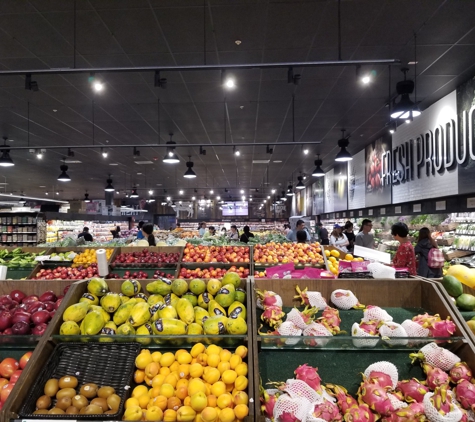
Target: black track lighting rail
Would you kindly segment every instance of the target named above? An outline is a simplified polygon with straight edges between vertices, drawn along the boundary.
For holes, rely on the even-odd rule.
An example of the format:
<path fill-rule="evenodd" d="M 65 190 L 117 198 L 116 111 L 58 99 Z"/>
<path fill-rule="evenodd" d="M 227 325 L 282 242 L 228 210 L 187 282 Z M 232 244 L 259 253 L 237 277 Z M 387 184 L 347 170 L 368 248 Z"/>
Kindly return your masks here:
<path fill-rule="evenodd" d="M 261 69 L 278 68 L 301 67 L 320 67 L 335 66 L 398 65 L 402 63 L 399 59 L 381 59 L 377 60 L 344 60 L 322 61 L 286 62 L 261 63 L 239 64 L 225 64 L 173 66 L 112 67 L 78 68 L 62 68 L 40 69 L 8 70 L 1 70 L 0 75 L 30 75 L 30 80 L 32 75 L 38 75 L 94 73 L 110 73 L 133 72 L 163 72 L 217 70 L 221 71 L 235 69 Z"/>
<path fill-rule="evenodd" d="M 170 144 L 119 144 L 113 145 L 107 144 L 107 149 L 130 148 L 169 148 Z M 70 146 L 66 145 L 53 145 L 49 146 L 34 146 L 34 148 L 51 150 L 56 149 L 66 149 L 64 148 L 73 149 L 99 149 L 104 148 L 104 145 L 74 145 Z M 263 148 L 267 148 L 269 144 L 265 143 L 241 142 L 235 143 L 213 143 L 205 144 L 205 146 L 216 147 L 239 147 L 250 146 L 257 147 L 262 146 Z M 197 144 L 190 144 L 173 144 L 173 148 L 198 148 L 201 146 Z M 8 145 L 4 146 L 10 150 L 21 150 L 30 149 L 32 146 L 15 146 Z M 298 145 L 317 145 L 321 144 L 321 141 L 314 141 L 310 142 L 298 142 Z M 296 142 L 279 142 L 272 145 L 291 145 L 295 146 Z M 133 153 L 138 155 L 136 149 Z"/>

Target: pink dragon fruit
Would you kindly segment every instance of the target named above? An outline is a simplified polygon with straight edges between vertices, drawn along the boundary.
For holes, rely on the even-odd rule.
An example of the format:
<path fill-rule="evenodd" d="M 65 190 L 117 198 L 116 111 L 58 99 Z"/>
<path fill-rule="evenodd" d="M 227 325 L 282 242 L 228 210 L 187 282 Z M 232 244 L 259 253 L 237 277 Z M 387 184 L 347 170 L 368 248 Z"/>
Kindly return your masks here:
<path fill-rule="evenodd" d="M 412 318 L 412 320 L 420 325 L 425 328 L 429 328 L 431 326 L 435 323 L 441 321 L 439 314 L 431 315 L 427 313 L 423 314 L 421 314 L 416 316 Z"/>
<path fill-rule="evenodd" d="M 260 385 L 259 389 L 260 389 L 261 412 L 269 419 L 273 420 L 274 407 L 278 398 L 282 392 L 277 392 L 274 394 L 270 394 Z"/>
<path fill-rule="evenodd" d="M 348 409 L 344 416 L 344 422 L 376 422 L 380 416 L 374 414 L 370 409 L 367 404 L 362 404 L 360 405 L 355 405 Z"/>
<path fill-rule="evenodd" d="M 261 320 L 266 323 L 272 327 L 276 327 L 275 326 L 280 324 L 285 315 L 285 314 L 280 307 L 276 306 L 268 306 L 264 311 L 261 316 Z"/>
<path fill-rule="evenodd" d="M 300 422 L 300 420 L 292 413 L 288 412 L 284 412 L 280 415 L 279 420 L 281 422 Z"/>
<path fill-rule="evenodd" d="M 377 333 L 379 333 L 378 329 L 379 321 L 374 320 L 367 322 L 363 321 L 359 323 L 360 328 L 369 334 L 374 336 L 379 334 Z"/>
<path fill-rule="evenodd" d="M 308 288 L 306 288 L 303 290 L 302 291 L 298 285 L 297 285 L 295 289 L 298 294 L 294 296 L 294 299 L 300 299 L 301 301 L 301 305 L 310 305 L 308 296 L 307 294 Z"/>
<path fill-rule="evenodd" d="M 460 403 L 464 409 L 471 409 L 471 405 L 475 405 L 475 385 L 464 379 L 462 379 L 457 385 L 455 389 L 456 398 Z"/>
<path fill-rule="evenodd" d="M 342 413 L 345 414 L 350 408 L 354 407 L 358 407 L 358 403 L 352 396 L 348 394 L 347 390 L 342 386 L 330 384 L 326 384 L 326 388 L 332 395 L 336 397 L 338 405 Z"/>
<path fill-rule="evenodd" d="M 415 378 L 411 378 L 413 379 L 407 380 L 399 381 L 397 385 L 397 390 L 403 394 L 405 401 L 409 402 L 413 402 L 422 403 L 425 394 L 430 391 L 428 387 L 420 383 L 420 381 Z"/>
<path fill-rule="evenodd" d="M 436 368 L 431 365 L 425 362 L 422 366 L 427 376 L 426 382 L 428 387 L 432 390 L 443 385 L 448 385 L 450 380 L 449 379 L 449 375 L 445 372 L 439 368 Z"/>
<path fill-rule="evenodd" d="M 383 372 L 377 371 L 371 371 L 367 379 L 370 383 L 378 384 L 384 388 L 388 387 L 392 389 L 392 384 L 393 386 L 392 380 L 389 374 Z"/>
<path fill-rule="evenodd" d="M 456 363 L 462 361 L 459 357 L 449 350 L 438 346 L 435 342 L 427 344 L 420 349 L 417 353 L 412 353 L 408 356 L 411 358 L 411 362 L 413 363 L 418 359 L 431 365 L 444 371 L 449 371 Z"/>
<path fill-rule="evenodd" d="M 383 418 L 381 422 L 412 422 L 416 421 L 420 422 L 427 421 L 424 412 L 424 407 L 422 403 L 418 403 L 414 402 L 409 405 L 408 407 L 400 409 L 392 413 L 387 417 Z"/>
<path fill-rule="evenodd" d="M 334 422 L 338 421 L 342 421 L 342 416 L 337 405 L 329 401 L 325 400 L 324 403 L 317 404 L 314 409 L 313 414 L 314 417 L 323 419 L 326 421 Z"/>
<path fill-rule="evenodd" d="M 469 422 L 474 420 L 470 418 L 467 410 L 464 409 L 458 405 L 458 407 L 462 413 L 462 417 L 459 422 Z"/>
<path fill-rule="evenodd" d="M 442 386 L 438 387 L 434 390 L 434 394 L 429 400 L 432 405 L 440 414 L 444 415 L 448 413 L 454 409 L 454 405 L 452 402 L 451 397 L 448 393 L 448 388 L 447 384 Z"/>
<path fill-rule="evenodd" d="M 378 413 L 382 415 L 388 415 L 396 410 L 393 405 L 389 397 L 388 392 L 388 388 L 383 387 L 377 384 L 372 383 L 365 380 L 360 386 L 358 393 L 358 400 L 360 403 L 364 402 L 373 410 Z"/>
<path fill-rule="evenodd" d="M 288 313 L 286 321 L 290 321 L 294 323 L 298 327 L 303 330 L 308 325 L 314 322 L 314 315 L 318 312 L 318 308 L 314 307 L 309 308 L 306 306 L 304 310 L 300 311 L 296 308 L 294 308 Z"/>
<path fill-rule="evenodd" d="M 321 379 L 318 373 L 318 368 L 315 368 L 306 364 L 299 366 L 294 372 L 297 380 L 303 381 L 307 384 L 314 390 L 322 394 Z"/>
<path fill-rule="evenodd" d="M 280 296 L 274 292 L 265 290 L 263 291 L 259 289 L 255 289 L 256 294 L 258 297 L 260 301 L 261 306 L 265 309 L 266 308 L 272 306 L 282 307 L 284 305 Z"/>
<path fill-rule="evenodd" d="M 457 384 L 460 380 L 464 379 L 468 381 L 472 380 L 472 372 L 470 368 L 466 362 L 457 362 L 450 371 L 449 374 L 452 383 Z"/>
<path fill-rule="evenodd" d="M 333 335 L 340 333 L 340 328 L 341 320 L 339 316 L 339 312 L 337 309 L 330 307 L 326 307 L 322 313 L 322 317 L 319 318 L 320 323 L 324 325 Z"/>
<path fill-rule="evenodd" d="M 449 337 L 454 334 L 455 330 L 456 330 L 456 326 L 452 320 L 448 316 L 446 320 L 436 321 L 431 324 L 427 327 L 429 329 L 431 337 Z"/>

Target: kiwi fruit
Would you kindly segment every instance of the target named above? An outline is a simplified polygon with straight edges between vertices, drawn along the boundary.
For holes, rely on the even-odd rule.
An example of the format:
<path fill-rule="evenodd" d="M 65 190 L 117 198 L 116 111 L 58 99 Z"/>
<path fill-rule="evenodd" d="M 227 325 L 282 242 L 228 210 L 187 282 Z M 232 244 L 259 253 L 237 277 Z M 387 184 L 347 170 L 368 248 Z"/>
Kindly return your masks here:
<path fill-rule="evenodd" d="M 57 400 L 55 407 L 65 410 L 72 405 L 72 401 L 70 397 L 65 396 Z"/>
<path fill-rule="evenodd" d="M 60 389 L 67 388 L 76 388 L 78 384 L 78 381 L 76 377 L 72 376 L 65 376 L 61 378 L 60 377 L 58 384 Z"/>
<path fill-rule="evenodd" d="M 109 408 L 115 412 L 117 412 L 119 408 L 121 402 L 121 398 L 117 394 L 113 394 L 107 398 L 107 403 Z"/>
<path fill-rule="evenodd" d="M 104 412 L 109 410 L 108 404 L 107 403 L 107 399 L 98 397 L 91 400 L 90 405 L 97 405 L 101 407 L 103 411 Z"/>
<path fill-rule="evenodd" d="M 101 406 L 91 404 L 86 407 L 82 409 L 81 408 L 80 414 L 103 414 L 103 410 Z"/>
<path fill-rule="evenodd" d="M 38 409 L 34 411 L 33 414 L 47 414 L 49 413 L 47 409 Z"/>
<path fill-rule="evenodd" d="M 97 384 L 91 383 L 87 383 L 82 386 L 79 393 L 89 399 L 95 398 L 97 394 L 98 388 Z"/>
<path fill-rule="evenodd" d="M 76 407 L 79 410 L 89 405 L 89 402 L 87 398 L 82 395 L 75 395 L 72 399 L 72 406 Z"/>
<path fill-rule="evenodd" d="M 65 410 L 66 415 L 67 414 L 77 414 L 79 413 L 79 409 L 74 406 L 71 406 L 69 407 Z"/>
<path fill-rule="evenodd" d="M 55 407 L 48 411 L 49 414 L 62 414 L 66 413 L 63 411 L 65 410 Z"/>
<path fill-rule="evenodd" d="M 105 398 L 106 399 L 113 394 L 115 394 L 115 389 L 112 387 L 106 386 L 100 387 L 97 393 L 97 396 L 101 398 Z"/>
<path fill-rule="evenodd" d="M 63 388 L 56 393 L 56 396 L 57 400 L 62 399 L 60 398 L 66 397 L 73 398 L 76 394 L 76 392 L 74 388 Z"/>
<path fill-rule="evenodd" d="M 46 395 L 42 395 L 36 402 L 36 407 L 38 410 L 47 409 L 51 406 L 51 397 L 50 397 Z"/>
<path fill-rule="evenodd" d="M 57 379 L 49 379 L 46 383 L 44 387 L 44 394 L 50 397 L 54 397 L 57 393 L 59 389 L 59 383 Z"/>

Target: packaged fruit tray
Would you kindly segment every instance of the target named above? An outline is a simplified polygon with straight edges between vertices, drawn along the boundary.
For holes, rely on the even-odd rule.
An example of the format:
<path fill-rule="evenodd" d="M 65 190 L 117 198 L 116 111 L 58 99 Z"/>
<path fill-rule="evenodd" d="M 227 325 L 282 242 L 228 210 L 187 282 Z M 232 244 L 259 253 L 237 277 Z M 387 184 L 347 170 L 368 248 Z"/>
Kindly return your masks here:
<path fill-rule="evenodd" d="M 81 414 L 80 419 L 118 419 L 122 414 L 125 401 L 128 396 L 131 383 L 133 376 L 135 359 L 140 349 L 140 345 L 136 343 L 106 344 L 99 343 L 69 343 L 58 345 L 55 349 L 31 388 L 27 398 L 19 413 L 21 417 L 44 419 L 78 419 L 78 414 L 67 414 L 63 412 L 43 414 L 35 413 L 40 399 L 49 400 L 46 396 L 50 397 L 48 406 L 41 402 L 40 408 L 54 408 L 58 403 L 56 397 L 59 392 L 57 383 L 48 381 L 52 379 L 60 380 L 64 376 L 64 389 L 73 389 L 82 395 L 88 395 L 84 391 L 93 393 L 94 386 L 80 390 L 83 385 L 92 383 L 99 387 L 112 387 L 120 398 L 120 404 L 114 403 L 112 409 L 117 412 L 106 414 Z M 65 397 L 69 397 L 73 390 L 64 391 Z M 71 398 L 76 397 L 75 392 Z"/>

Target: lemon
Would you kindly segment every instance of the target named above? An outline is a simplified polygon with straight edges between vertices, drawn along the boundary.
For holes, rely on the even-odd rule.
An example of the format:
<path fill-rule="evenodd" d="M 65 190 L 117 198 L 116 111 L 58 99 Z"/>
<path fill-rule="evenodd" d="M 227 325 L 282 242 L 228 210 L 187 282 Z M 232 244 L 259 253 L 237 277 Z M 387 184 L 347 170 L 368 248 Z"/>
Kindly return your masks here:
<path fill-rule="evenodd" d="M 338 258 L 340 257 L 340 252 L 336 250 L 332 250 L 330 253 L 331 256 Z"/>

